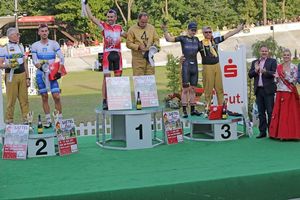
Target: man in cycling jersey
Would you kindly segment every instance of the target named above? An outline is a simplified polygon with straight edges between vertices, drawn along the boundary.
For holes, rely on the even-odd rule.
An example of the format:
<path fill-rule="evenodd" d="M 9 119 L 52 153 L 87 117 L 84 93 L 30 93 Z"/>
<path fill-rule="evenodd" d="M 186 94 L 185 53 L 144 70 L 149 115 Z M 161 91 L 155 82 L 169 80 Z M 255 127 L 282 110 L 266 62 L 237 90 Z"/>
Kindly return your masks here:
<path fill-rule="evenodd" d="M 182 64 L 182 92 L 181 99 L 183 110 L 183 117 L 186 118 L 188 117 L 187 110 L 187 106 L 189 101 L 191 107 L 190 114 L 193 115 L 200 116 L 200 114 L 195 108 L 196 103 L 195 98 L 196 94 L 195 93 L 195 88 L 198 82 L 198 71 L 197 54 L 199 51 L 199 39 L 195 36 L 197 32 L 197 25 L 194 21 L 188 24 L 187 35 L 183 35 L 175 37 L 171 37 L 167 30 L 166 24 L 162 26 L 166 40 L 169 42 L 181 42 L 182 52 L 185 58 Z"/>
<path fill-rule="evenodd" d="M 62 108 L 60 96 L 60 90 L 59 85 L 57 81 L 61 76 L 61 72 L 64 65 L 64 57 L 59 45 L 56 41 L 48 39 L 49 31 L 47 24 L 41 24 L 38 29 L 38 34 L 40 37 L 40 41 L 35 42 L 32 46 L 32 54 L 33 62 L 37 69 L 36 76 L 36 82 L 38 87 L 39 93 L 42 98 L 43 109 L 45 114 L 46 122 L 44 125 L 45 128 L 49 128 L 52 127 L 52 124 L 50 112 L 50 107 L 48 101 L 48 89 L 50 89 L 55 104 L 55 108 L 58 112 L 58 118 L 62 120 Z M 55 75 L 55 80 L 49 80 L 49 74 L 51 70 L 50 67 L 55 61 L 57 55 L 60 60 L 60 64 L 58 72 Z"/>
<path fill-rule="evenodd" d="M 92 22 L 97 25 L 102 33 L 104 46 L 103 47 L 103 71 L 104 77 L 102 87 L 103 105 L 103 110 L 108 110 L 107 102 L 107 98 L 106 83 L 105 78 L 111 76 L 111 71 L 113 71 L 115 76 L 122 76 L 122 67 L 121 44 L 121 37 L 126 38 L 126 34 L 123 30 L 122 26 L 116 23 L 117 19 L 117 15 L 116 11 L 111 9 L 107 13 L 107 22 L 101 21 L 93 16 L 91 12 L 90 8 L 86 0 L 84 0 L 87 15 Z"/>

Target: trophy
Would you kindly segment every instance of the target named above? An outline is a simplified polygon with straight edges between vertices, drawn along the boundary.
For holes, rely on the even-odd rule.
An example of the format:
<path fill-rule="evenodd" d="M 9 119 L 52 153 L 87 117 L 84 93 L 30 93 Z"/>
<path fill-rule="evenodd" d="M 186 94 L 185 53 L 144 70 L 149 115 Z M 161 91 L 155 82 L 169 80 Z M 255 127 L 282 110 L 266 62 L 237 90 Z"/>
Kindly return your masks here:
<path fill-rule="evenodd" d="M 34 129 L 32 125 L 34 113 L 33 111 L 29 111 L 27 114 L 27 119 L 29 126 L 29 132 L 33 133 L 33 129 Z"/>
<path fill-rule="evenodd" d="M 62 133 L 61 126 L 61 119 L 59 117 L 59 112 L 56 110 L 54 110 L 53 114 L 52 114 L 54 119 L 55 129 L 56 130 L 56 134 L 60 134 Z"/>

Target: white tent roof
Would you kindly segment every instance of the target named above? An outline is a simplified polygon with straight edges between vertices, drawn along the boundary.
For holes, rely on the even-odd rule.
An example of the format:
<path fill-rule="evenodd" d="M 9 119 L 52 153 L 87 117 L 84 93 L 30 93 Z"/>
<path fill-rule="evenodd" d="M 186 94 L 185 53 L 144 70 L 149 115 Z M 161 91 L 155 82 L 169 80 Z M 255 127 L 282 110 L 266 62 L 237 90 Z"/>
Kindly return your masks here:
<path fill-rule="evenodd" d="M 0 29 L 7 24 L 13 22 L 15 22 L 15 17 L 13 16 L 4 16 L 0 17 Z"/>

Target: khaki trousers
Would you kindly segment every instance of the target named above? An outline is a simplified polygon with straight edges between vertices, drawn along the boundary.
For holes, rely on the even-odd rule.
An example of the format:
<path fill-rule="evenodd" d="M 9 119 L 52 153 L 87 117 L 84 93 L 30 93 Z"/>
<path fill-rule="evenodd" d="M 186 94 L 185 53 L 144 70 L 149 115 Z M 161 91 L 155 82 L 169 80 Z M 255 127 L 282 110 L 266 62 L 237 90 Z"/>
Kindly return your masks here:
<path fill-rule="evenodd" d="M 222 79 L 222 74 L 221 70 L 220 65 L 218 62 L 217 64 L 211 65 L 203 65 L 203 69 L 202 73 L 204 89 L 206 103 L 210 106 L 212 98 L 213 90 L 214 89 L 216 90 L 218 105 L 222 105 L 224 99 L 224 95 Z"/>
<path fill-rule="evenodd" d="M 17 98 L 19 101 L 20 106 L 22 114 L 23 122 L 27 122 L 27 115 L 29 111 L 28 91 L 27 86 L 26 79 L 26 75 L 24 71 L 23 73 L 19 74 L 14 74 L 11 82 L 9 82 L 9 75 L 7 72 L 5 75 L 6 93 L 7 97 L 6 116 L 6 123 L 13 123 L 14 109 L 16 101 Z"/>
<path fill-rule="evenodd" d="M 132 57 L 132 62 L 133 76 L 151 75 L 153 75 L 155 74 L 155 67 L 152 67 L 144 58 L 140 57 Z"/>

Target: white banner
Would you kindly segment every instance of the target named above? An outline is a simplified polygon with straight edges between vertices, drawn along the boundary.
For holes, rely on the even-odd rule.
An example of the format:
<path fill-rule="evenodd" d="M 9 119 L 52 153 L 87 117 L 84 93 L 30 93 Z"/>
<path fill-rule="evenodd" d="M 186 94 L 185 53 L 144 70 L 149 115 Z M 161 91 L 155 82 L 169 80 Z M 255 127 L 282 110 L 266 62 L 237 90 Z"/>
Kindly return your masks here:
<path fill-rule="evenodd" d="M 1 84 L 0 91 L 0 131 L 2 128 L 3 130 L 5 125 L 4 123 L 4 119 L 3 104 L 3 99 L 2 84 L 2 70 L 0 70 L 0 80 Z"/>
<path fill-rule="evenodd" d="M 145 76 L 133 76 L 133 80 L 135 93 L 135 99 L 137 99 L 137 93 L 140 92 L 140 96 L 142 105 L 142 107 L 154 107 L 159 106 L 156 83 L 155 76 L 153 75 L 149 75 Z"/>
<path fill-rule="evenodd" d="M 244 45 L 239 47 L 236 51 L 231 51 L 233 52 L 219 50 L 220 62 L 222 73 L 223 84 L 224 90 L 224 98 L 228 100 L 228 110 L 235 112 L 242 113 L 242 105 L 246 104 L 247 109 L 248 101 L 247 75 L 246 54 L 246 49 Z"/>
<path fill-rule="evenodd" d="M 117 110 L 132 109 L 130 82 L 129 77 L 107 77 L 106 79 L 107 95 L 108 109 L 111 110 Z"/>

